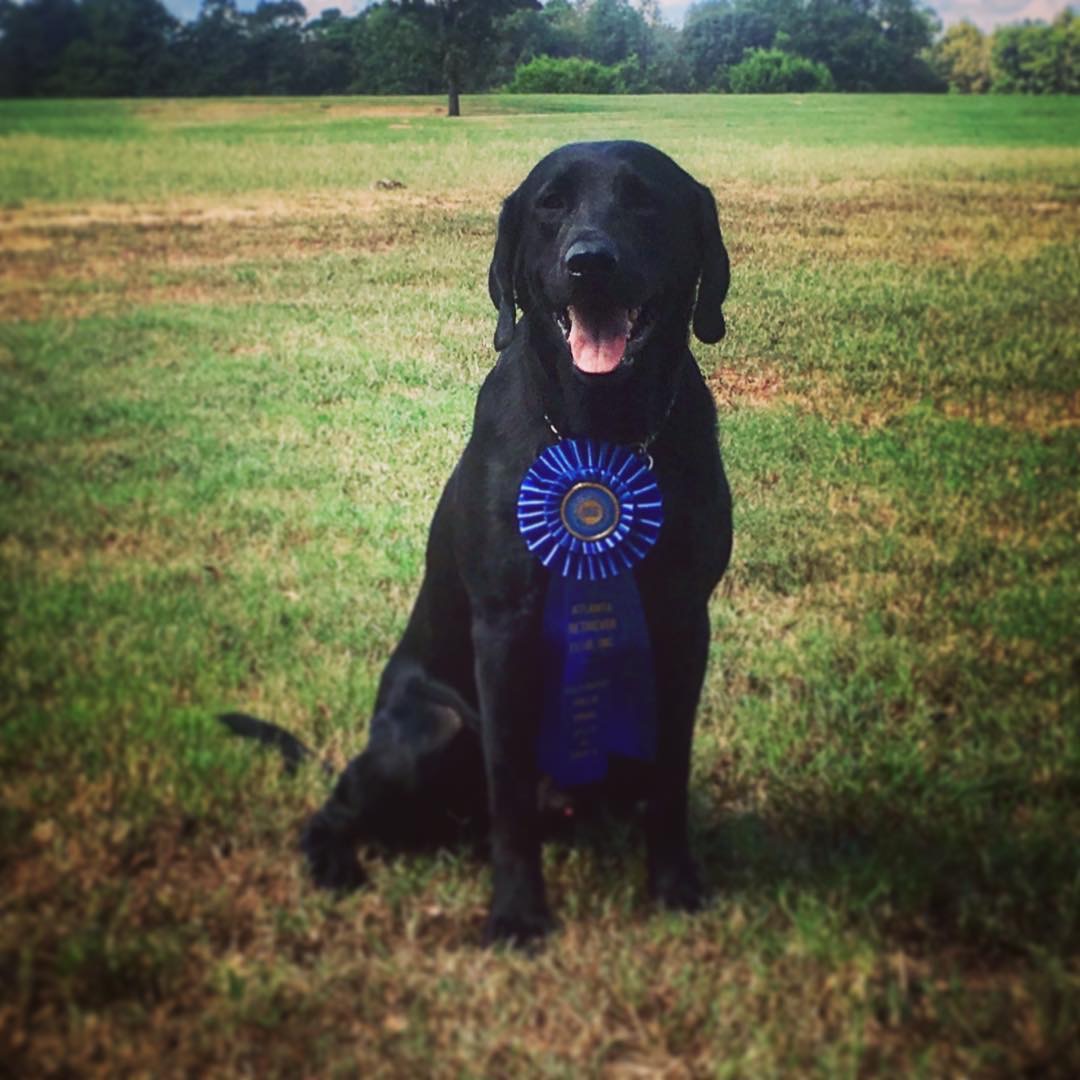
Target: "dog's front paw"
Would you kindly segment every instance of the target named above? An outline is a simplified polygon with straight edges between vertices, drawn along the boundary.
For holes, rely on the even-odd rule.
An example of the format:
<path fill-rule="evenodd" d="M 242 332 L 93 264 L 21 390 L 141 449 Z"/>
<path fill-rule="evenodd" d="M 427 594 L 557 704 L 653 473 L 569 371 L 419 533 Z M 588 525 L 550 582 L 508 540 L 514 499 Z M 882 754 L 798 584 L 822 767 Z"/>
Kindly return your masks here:
<path fill-rule="evenodd" d="M 521 910 L 500 910 L 494 905 L 489 915 L 484 929 L 483 944 L 488 947 L 503 945 L 531 953 L 539 948 L 547 936 L 556 929 L 557 923 L 545 905 Z"/>
<path fill-rule="evenodd" d="M 653 868 L 649 876 L 649 885 L 650 893 L 657 902 L 669 910 L 688 912 L 700 911 L 705 902 L 705 893 L 697 867 L 693 860 L 688 858 Z"/>
<path fill-rule="evenodd" d="M 347 893 L 357 890 L 366 884 L 367 878 L 353 846 L 342 842 L 317 822 L 312 822 L 305 829 L 301 838 L 301 848 L 305 856 L 312 880 L 317 887 L 339 893 Z"/>

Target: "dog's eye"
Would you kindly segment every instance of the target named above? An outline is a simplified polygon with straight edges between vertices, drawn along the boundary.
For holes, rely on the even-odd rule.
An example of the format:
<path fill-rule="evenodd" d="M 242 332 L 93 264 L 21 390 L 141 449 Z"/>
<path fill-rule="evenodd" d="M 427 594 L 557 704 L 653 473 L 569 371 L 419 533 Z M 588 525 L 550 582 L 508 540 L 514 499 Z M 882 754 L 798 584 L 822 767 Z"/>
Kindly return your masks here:
<path fill-rule="evenodd" d="M 627 183 L 622 192 L 622 202 L 626 208 L 637 214 L 655 214 L 659 208 L 657 199 L 649 189 L 640 183 Z"/>
<path fill-rule="evenodd" d="M 563 194 L 556 190 L 545 192 L 538 201 L 539 208 L 549 211 L 561 211 L 567 209 L 567 202 Z"/>

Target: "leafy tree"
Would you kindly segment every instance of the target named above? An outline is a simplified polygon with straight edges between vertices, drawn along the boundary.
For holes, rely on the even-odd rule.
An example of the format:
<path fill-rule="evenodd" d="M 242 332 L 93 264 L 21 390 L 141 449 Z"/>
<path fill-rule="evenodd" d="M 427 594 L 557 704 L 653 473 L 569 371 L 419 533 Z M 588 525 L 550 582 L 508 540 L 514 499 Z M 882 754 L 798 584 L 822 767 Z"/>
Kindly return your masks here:
<path fill-rule="evenodd" d="M 507 86 L 508 91 L 514 93 L 583 93 L 606 94 L 617 92 L 618 84 L 618 73 L 615 67 L 600 64 L 593 60 L 578 57 L 560 58 L 540 56 L 516 68 L 513 80 Z"/>
<path fill-rule="evenodd" d="M 235 0 L 202 0 L 198 17 L 183 28 L 176 48 L 183 77 L 177 90 L 181 93 L 197 95 L 223 95 L 243 92 L 247 31 L 246 18 L 237 9 Z"/>
<path fill-rule="evenodd" d="M 405 9 L 395 3 L 370 7 L 356 20 L 354 64 L 356 73 L 348 91 L 355 93 L 432 93 L 442 89 L 441 69 L 442 55 L 436 27 L 424 10 Z"/>
<path fill-rule="evenodd" d="M 610 74 L 614 92 L 713 90 L 759 86 L 825 85 L 807 62 L 825 66 L 839 90 L 912 91 L 950 88 L 962 92 L 1080 93 L 1080 22 L 1069 8 L 1050 25 L 1031 23 L 1001 29 L 989 39 L 968 23 L 941 33 L 938 19 L 922 0 L 697 0 L 680 31 L 662 21 L 659 0 L 533 0 L 380 0 L 351 18 L 332 8 L 309 22 L 301 0 L 262 0 L 252 12 L 239 11 L 238 0 L 202 0 L 198 16 L 181 26 L 158 0 L 0 0 L 0 96 L 85 95 L 319 93 L 428 93 L 446 89 L 450 115 L 459 114 L 462 89 L 484 89 L 516 78 L 515 72 L 542 58 L 593 60 L 609 74 L 573 76 L 605 88 Z M 538 66 L 521 77 L 569 80 L 571 70 Z"/>
<path fill-rule="evenodd" d="M 777 49 L 751 49 L 746 52 L 743 60 L 729 71 L 729 83 L 733 93 L 772 93 L 829 91 L 835 89 L 832 77 L 826 65 Z"/>
<path fill-rule="evenodd" d="M 301 30 L 306 19 L 306 11 L 300 0 L 264 0 L 245 18 L 246 40 L 244 53 L 243 80 L 245 93 L 286 94 L 300 88 L 303 77 Z"/>
<path fill-rule="evenodd" d="M 460 95 L 467 73 L 480 67 L 485 53 L 489 51 L 495 20 L 519 8 L 539 8 L 539 0 L 400 0 L 401 9 L 431 19 L 437 30 L 444 82 L 448 97 L 448 116 L 460 116 Z"/>
<path fill-rule="evenodd" d="M 341 93 L 349 88 L 356 78 L 356 29 L 359 21 L 343 17 L 339 9 L 331 8 L 325 10 L 303 29 L 303 62 L 299 92 L 305 94 Z"/>
<path fill-rule="evenodd" d="M 340 73 L 343 67 L 340 41 L 334 47 L 326 48 L 325 26 L 333 24 L 333 15 L 321 30 L 308 35 L 305 29 L 306 10 L 298 0 L 263 0 L 251 12 L 238 11 L 236 0 L 203 0 L 198 16 L 180 31 L 173 51 L 181 74 L 173 91 L 197 95 L 217 94 L 281 94 L 345 89 L 343 82 L 335 86 L 312 65 L 319 51 Z"/>
<path fill-rule="evenodd" d="M 686 93 L 692 89 L 692 70 L 682 46 L 681 33 L 673 27 L 661 22 L 650 29 L 651 44 L 648 59 L 648 87 L 650 91 L 673 93 Z"/>
<path fill-rule="evenodd" d="M 966 20 L 948 27 L 941 39 L 933 46 L 932 64 L 948 85 L 950 91 L 960 93 L 986 93 L 992 84 L 990 61 L 990 40 L 976 26 Z"/>
<path fill-rule="evenodd" d="M 658 0 L 581 0 L 575 5 L 566 0 L 549 0 L 540 11 L 517 11 L 497 22 L 498 56 L 491 81 L 498 82 L 512 78 L 514 70 L 540 56 L 565 58 L 573 56 L 595 60 L 616 71 L 616 92 L 642 93 L 663 90 L 685 91 L 690 88 L 689 69 L 682 54 L 679 31 L 662 21 Z"/>
<path fill-rule="evenodd" d="M 683 46 L 693 71 L 695 88 L 728 88 L 730 69 L 741 62 L 748 49 L 777 49 L 821 63 L 829 69 L 838 88 L 852 90 L 935 89 L 935 76 L 920 56 L 930 46 L 938 26 L 936 16 L 918 0 L 706 0 L 689 9 L 683 33 Z"/>
<path fill-rule="evenodd" d="M 515 10 L 495 21 L 493 33 L 494 60 L 491 71 L 491 81 L 497 84 L 510 81 L 517 67 L 541 56 L 561 58 L 580 55 L 583 51 L 581 19 L 577 9 L 565 0 L 551 0 L 539 10 L 529 8 Z"/>
<path fill-rule="evenodd" d="M 1071 10 L 1067 9 L 1051 25 L 1028 23 L 1000 28 L 992 35 L 991 60 L 994 91 L 1040 94 L 1053 93 L 1074 93 L 1080 90 L 1080 22 Z"/>
<path fill-rule="evenodd" d="M 169 49 L 181 25 L 168 12 L 159 0 L 84 0 L 81 9 L 84 26 L 83 35 L 68 45 L 61 55 L 58 71 L 49 88 L 64 96 L 143 96 L 168 92 L 176 77 L 175 58 Z"/>
<path fill-rule="evenodd" d="M 1070 7 L 1059 13 L 1051 25 L 1059 43 L 1059 60 L 1060 70 L 1058 92 L 1070 94 L 1080 93 L 1080 19 Z"/>
<path fill-rule="evenodd" d="M 47 93 L 58 72 L 62 55 L 72 43 L 85 36 L 86 26 L 82 9 L 76 0 L 29 0 L 24 5 L 10 0 L 0 0 L 0 96 L 33 96 Z"/>
<path fill-rule="evenodd" d="M 641 37 L 638 50 L 624 61 L 623 88 L 620 92 L 684 92 L 690 89 L 690 71 L 679 45 L 680 33 L 663 21 L 659 0 L 637 0 L 644 32 Z"/>
<path fill-rule="evenodd" d="M 591 0 L 585 8 L 583 21 L 584 45 L 587 55 L 603 64 L 614 64 L 633 55 L 641 56 L 646 49 L 647 28 L 645 19 L 640 11 L 631 6 L 628 0 Z"/>
<path fill-rule="evenodd" d="M 934 13 L 918 0 L 807 0 L 805 5 L 795 10 L 784 28 L 790 35 L 790 51 L 825 64 L 829 68 L 838 89 L 850 91 L 877 91 L 882 92 L 942 89 L 941 83 L 924 58 L 940 25 Z"/>
<path fill-rule="evenodd" d="M 683 48 L 692 71 L 693 84 L 696 89 L 727 89 L 728 70 L 739 63 L 747 49 L 772 47 L 789 5 L 782 3 L 761 3 L 754 0 L 706 0 L 689 9 L 682 35 Z"/>

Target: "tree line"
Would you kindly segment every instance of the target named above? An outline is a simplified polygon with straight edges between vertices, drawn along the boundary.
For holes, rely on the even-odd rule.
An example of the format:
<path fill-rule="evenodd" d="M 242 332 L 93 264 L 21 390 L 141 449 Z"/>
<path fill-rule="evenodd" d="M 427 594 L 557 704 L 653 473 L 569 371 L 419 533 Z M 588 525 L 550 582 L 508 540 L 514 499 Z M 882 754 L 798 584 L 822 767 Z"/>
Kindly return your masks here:
<path fill-rule="evenodd" d="M 196 18 L 181 23 L 157 0 L 0 0 L 0 96 L 152 96 L 448 93 L 452 115 L 461 91 L 620 92 L 917 91 L 1072 93 L 1080 92 L 1080 20 L 1068 9 L 1051 24 L 1024 23 L 984 34 L 968 22 L 942 30 L 937 15 L 919 0 L 702 0 L 690 8 L 680 30 L 662 21 L 657 0 L 409 0 L 380 0 L 351 17 L 331 8 L 312 20 L 298 0 L 263 0 L 251 11 L 239 11 L 234 0 L 204 0 Z"/>
<path fill-rule="evenodd" d="M 1016 92 L 1037 94 L 1080 93 L 1080 20 L 1071 9 L 1065 9 L 1050 25 L 1029 22 L 1024 24 L 1001 27 L 988 36 L 969 22 L 961 22 L 948 28 L 934 46 L 933 57 L 937 69 L 951 91 L 963 93 Z"/>

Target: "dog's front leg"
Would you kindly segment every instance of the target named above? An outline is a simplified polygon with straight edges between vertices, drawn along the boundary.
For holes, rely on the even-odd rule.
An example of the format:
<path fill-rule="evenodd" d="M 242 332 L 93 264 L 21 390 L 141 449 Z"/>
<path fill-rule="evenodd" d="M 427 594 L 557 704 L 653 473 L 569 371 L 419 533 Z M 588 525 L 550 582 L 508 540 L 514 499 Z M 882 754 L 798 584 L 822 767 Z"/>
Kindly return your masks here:
<path fill-rule="evenodd" d="M 687 618 L 667 623 L 663 632 L 652 636 L 657 684 L 658 723 L 657 757 L 653 786 L 647 806 L 646 833 L 649 890 L 655 899 L 668 908 L 691 911 L 701 908 L 703 893 L 699 872 L 690 850 L 688 834 L 688 789 L 695 715 L 706 666 L 710 631 L 707 611 L 703 606 Z"/>
<path fill-rule="evenodd" d="M 543 689 L 540 650 L 540 612 L 538 606 L 525 612 L 479 612 L 473 619 L 473 635 L 490 814 L 494 895 L 485 933 L 486 944 L 506 943 L 525 948 L 555 927 L 546 901 L 541 866 L 541 837 L 537 798 L 538 780 L 536 748 Z"/>

